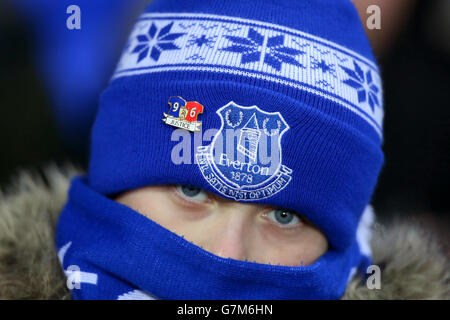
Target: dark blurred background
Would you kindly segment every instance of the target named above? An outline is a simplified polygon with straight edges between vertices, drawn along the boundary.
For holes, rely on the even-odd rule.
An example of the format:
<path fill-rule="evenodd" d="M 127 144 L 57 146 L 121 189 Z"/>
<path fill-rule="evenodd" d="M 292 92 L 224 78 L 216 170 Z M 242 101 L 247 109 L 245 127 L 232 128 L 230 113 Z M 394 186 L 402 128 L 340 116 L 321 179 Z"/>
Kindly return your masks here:
<path fill-rule="evenodd" d="M 450 0 L 429 0 L 425 1 L 405 0 L 354 0 L 363 19 L 368 16 L 364 10 L 371 4 L 381 4 L 381 30 L 368 31 L 381 66 L 384 81 L 385 103 L 384 138 L 385 163 L 373 201 L 377 213 L 382 217 L 390 217 L 396 214 L 419 217 L 447 235 L 444 239 L 448 242 L 450 210 Z M 34 55 L 35 45 L 30 27 L 24 22 L 24 18 L 0 2 L 0 177 L 0 186 L 6 186 L 19 169 L 40 168 L 50 162 L 62 163 L 68 160 L 86 167 L 86 154 L 74 152 L 66 146 L 57 129 L 52 112 L 50 99 L 37 70 Z M 128 30 L 124 30 L 124 36 L 118 40 L 120 46 L 124 46 Z"/>
<path fill-rule="evenodd" d="M 0 185 L 4 185 L 19 168 L 37 168 L 51 160 L 62 161 L 68 157 L 68 153 L 64 150 L 52 119 L 48 98 L 45 94 L 33 63 L 33 47 L 30 36 L 30 31 L 24 23 L 6 7 L 6 3 L 0 1 L 0 134 Z"/>

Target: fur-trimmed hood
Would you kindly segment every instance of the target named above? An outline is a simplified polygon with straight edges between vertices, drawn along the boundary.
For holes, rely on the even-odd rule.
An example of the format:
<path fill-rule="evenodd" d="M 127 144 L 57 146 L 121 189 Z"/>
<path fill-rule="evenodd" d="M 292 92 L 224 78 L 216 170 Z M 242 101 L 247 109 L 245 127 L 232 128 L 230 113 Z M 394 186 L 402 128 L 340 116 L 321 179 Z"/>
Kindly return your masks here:
<path fill-rule="evenodd" d="M 52 166 L 45 170 L 44 176 L 27 172 L 23 172 L 15 179 L 15 183 L 3 193 L 0 190 L 0 299 L 70 299 L 71 295 L 66 286 L 66 280 L 59 263 L 54 243 L 55 226 L 60 212 L 66 200 L 67 191 L 71 177 L 79 172 L 71 167 L 63 168 Z M 356 276 L 349 284 L 343 299 L 449 299 L 450 295 L 449 261 L 442 251 L 439 242 L 417 225 L 404 222 L 396 222 L 389 225 L 376 224 L 372 244 L 374 264 L 381 267 L 381 289 L 368 289 L 365 282 Z"/>

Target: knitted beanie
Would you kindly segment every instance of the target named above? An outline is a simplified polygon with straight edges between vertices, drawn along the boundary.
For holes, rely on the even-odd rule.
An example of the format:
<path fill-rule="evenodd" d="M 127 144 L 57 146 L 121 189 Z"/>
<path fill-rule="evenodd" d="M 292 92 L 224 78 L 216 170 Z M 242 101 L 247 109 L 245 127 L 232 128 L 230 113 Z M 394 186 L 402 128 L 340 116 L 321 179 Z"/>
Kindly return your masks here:
<path fill-rule="evenodd" d="M 96 192 L 111 195 L 144 186 L 166 184 L 185 184 L 195 186 L 233 200 L 267 204 L 293 210 L 305 216 L 323 231 L 332 247 L 341 250 L 354 242 L 358 222 L 372 195 L 383 162 L 382 143 L 382 89 L 379 71 L 356 10 L 350 1 L 320 0 L 308 1 L 222 0 L 155 0 L 137 22 L 110 84 L 103 94 L 92 134 L 91 155 L 88 183 Z M 182 152 L 182 161 L 176 161 L 182 139 L 190 143 Z M 263 161 L 264 152 L 270 155 L 270 166 Z M 232 138 L 224 131 L 234 129 L 236 133 Z M 213 129 L 214 137 L 205 133 Z M 220 144 L 225 151 L 217 151 Z"/>

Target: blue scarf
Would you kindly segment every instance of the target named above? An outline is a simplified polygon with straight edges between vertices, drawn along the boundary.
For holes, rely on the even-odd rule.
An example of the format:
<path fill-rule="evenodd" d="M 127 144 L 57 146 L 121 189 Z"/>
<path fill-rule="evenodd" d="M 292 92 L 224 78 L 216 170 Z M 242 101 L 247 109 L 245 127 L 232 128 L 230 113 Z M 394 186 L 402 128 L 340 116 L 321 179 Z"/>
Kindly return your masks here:
<path fill-rule="evenodd" d="M 330 249 L 313 264 L 308 266 L 293 267 L 253 263 L 218 257 L 200 248 L 135 211 L 96 192 L 87 185 L 87 178 L 82 176 L 74 178 L 69 193 L 69 200 L 63 210 L 58 222 L 56 244 L 62 266 L 67 276 L 67 285 L 71 288 L 74 299 L 266 299 L 336 299 L 342 296 L 349 278 L 360 263 L 360 252 L 356 240 L 348 249 L 337 251 Z"/>

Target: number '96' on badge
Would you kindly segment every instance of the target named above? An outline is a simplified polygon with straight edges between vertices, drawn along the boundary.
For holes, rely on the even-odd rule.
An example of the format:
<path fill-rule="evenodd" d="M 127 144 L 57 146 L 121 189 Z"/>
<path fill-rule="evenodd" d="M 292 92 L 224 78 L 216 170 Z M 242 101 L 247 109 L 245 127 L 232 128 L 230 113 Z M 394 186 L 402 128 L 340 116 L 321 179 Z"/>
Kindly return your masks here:
<path fill-rule="evenodd" d="M 196 131 L 200 131 L 201 122 L 197 121 L 197 118 L 199 114 L 203 113 L 204 107 L 199 103 L 195 101 L 187 101 L 182 98 L 178 96 L 170 97 L 168 103 L 170 108 L 168 113 L 164 113 L 165 118 L 161 119 L 167 124 L 179 128 L 194 132 Z"/>

